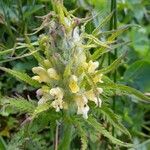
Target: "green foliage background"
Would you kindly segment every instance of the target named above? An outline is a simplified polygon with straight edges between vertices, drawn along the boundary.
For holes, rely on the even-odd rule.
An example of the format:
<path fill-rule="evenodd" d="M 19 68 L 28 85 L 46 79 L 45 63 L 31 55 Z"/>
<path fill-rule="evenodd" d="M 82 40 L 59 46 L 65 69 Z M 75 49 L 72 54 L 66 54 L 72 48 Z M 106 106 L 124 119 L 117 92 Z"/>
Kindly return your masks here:
<path fill-rule="evenodd" d="M 117 49 L 119 54 L 120 54 L 127 50 L 128 52 L 126 59 L 123 65 L 118 68 L 117 82 L 128 85 L 137 89 L 150 96 L 150 39 L 149 41 L 150 33 L 150 2 L 147 0 L 118 0 L 117 8 L 118 8 L 117 16 L 118 20 L 118 26 L 129 24 L 136 25 L 128 29 L 118 40 L 129 42 L 129 44 L 125 44 Z M 41 16 L 47 14 L 52 8 L 52 7 L 48 0 L 0 0 L 0 66 L 3 66 L 25 72 L 25 69 L 29 75 L 32 67 L 37 65 L 37 63 L 32 56 L 14 60 L 12 58 L 26 53 L 27 49 L 23 48 L 20 50 L 15 49 L 17 42 L 22 42 L 25 31 L 29 33 L 33 32 L 33 29 L 39 27 L 42 22 L 34 16 Z M 140 149 L 146 150 L 150 149 L 150 109 L 150 105 L 140 104 L 134 96 L 129 98 L 134 102 L 128 101 L 129 97 L 118 97 L 116 104 L 116 112 L 121 115 L 124 124 L 130 132 L 133 137 L 134 144 L 138 144 L 141 143 L 137 149 L 142 150 Z M 94 27 L 97 27 L 104 17 L 106 17 L 110 11 L 110 0 L 64 0 L 64 4 L 68 10 L 79 8 L 78 9 L 75 14 L 80 17 L 84 17 L 91 13 L 94 18 L 87 26 L 86 29 L 90 34 Z M 17 115 L 10 108 L 6 111 L 0 110 L 0 150 L 4 147 L 12 137 L 13 134 L 18 131 L 19 125 L 25 118 L 24 114 Z M 23 84 L 4 72 L 0 70 L 0 95 L 1 97 L 5 95 L 12 96 L 20 95 L 26 98 L 28 96 L 34 99 L 35 97 L 35 89 L 29 85 Z M 40 131 L 40 126 L 35 126 L 33 130 L 33 136 L 35 140 L 30 143 L 30 139 L 28 139 L 28 145 L 25 145 L 24 149 L 30 149 L 34 143 L 33 149 L 46 149 L 47 143 L 49 136 L 48 129 L 41 134 L 35 139 L 36 134 L 34 134 L 37 129 Z M 12 140 L 11 147 L 8 149 L 12 150 L 16 143 Z M 31 40 L 35 41 L 38 35 L 33 35 Z M 24 133 L 20 132 L 16 135 L 18 138 Z M 80 143 L 78 139 L 74 139 L 75 142 L 71 144 Z M 109 24 L 103 28 L 109 29 Z M 96 13 L 100 14 L 96 17 L 94 17 Z M 97 149 L 91 143 L 93 149 Z M 2 55 L 6 49 L 9 51 L 5 51 L 5 55 Z M 47 124 L 48 119 L 43 122 Z M 50 117 L 51 112 L 47 112 Z M 33 110 L 30 106 L 29 110 Z M 105 61 L 108 61 L 107 56 Z M 0 107 L 2 105 L 0 100 Z M 79 147 L 73 146 L 77 149 Z M 112 53 L 112 58 L 114 57 Z M 38 120 L 34 120 L 38 122 Z"/>

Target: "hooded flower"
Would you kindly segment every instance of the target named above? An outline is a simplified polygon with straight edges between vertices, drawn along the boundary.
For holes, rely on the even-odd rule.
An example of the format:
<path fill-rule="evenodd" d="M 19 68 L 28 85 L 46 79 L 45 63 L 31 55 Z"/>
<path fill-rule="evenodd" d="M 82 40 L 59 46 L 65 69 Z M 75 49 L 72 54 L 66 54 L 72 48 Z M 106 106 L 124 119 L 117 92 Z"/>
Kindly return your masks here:
<path fill-rule="evenodd" d="M 77 82 L 78 80 L 76 76 L 74 75 L 73 74 L 70 78 L 69 84 L 70 90 L 71 88 L 72 93 L 76 93 L 80 90 L 79 89 Z"/>
<path fill-rule="evenodd" d="M 99 64 L 99 62 L 95 61 L 97 62 L 93 62 L 91 59 L 88 64 L 88 73 L 94 73 L 97 68 L 98 68 Z"/>
<path fill-rule="evenodd" d="M 62 109 L 72 109 L 72 103 L 76 104 L 77 108 L 77 114 L 82 114 L 83 118 L 87 119 L 89 110 L 88 101 L 93 101 L 96 106 L 101 106 L 102 100 L 98 97 L 103 91 L 103 89 L 97 87 L 97 83 L 102 83 L 102 74 L 99 73 L 98 69 L 99 65 L 99 61 L 92 61 L 89 49 L 99 47 L 93 40 L 89 43 L 87 39 L 88 37 L 83 36 L 85 32 L 85 26 L 79 25 L 80 23 L 84 22 L 84 18 L 83 20 L 77 19 L 71 14 L 66 12 L 62 7 L 58 7 L 56 10 L 62 8 L 57 12 L 63 14 L 55 14 L 57 13 L 51 14 L 51 18 L 47 25 L 49 29 L 49 33 L 41 37 L 39 41 L 39 47 L 42 51 L 39 52 L 39 54 L 42 54 L 42 58 L 44 58 L 39 66 L 33 68 L 32 70 L 35 75 L 33 79 L 38 81 L 43 86 L 36 91 L 38 100 L 39 98 L 38 105 L 40 105 L 48 102 L 52 103 L 49 105 L 54 108 L 58 113 Z M 59 88 L 61 87 L 66 88 L 66 89 Z M 47 88 L 43 88 L 44 85 Z"/>
<path fill-rule="evenodd" d="M 39 67 L 34 67 L 33 66 L 32 71 L 34 74 L 38 74 L 38 76 L 33 76 L 33 80 L 34 79 L 41 83 L 42 82 L 49 82 L 49 78 L 46 70 L 42 67 L 38 66 Z"/>
<path fill-rule="evenodd" d="M 57 87 L 56 88 L 52 88 L 49 93 L 51 93 L 49 94 L 55 98 L 53 99 L 63 99 L 64 94 L 61 88 Z"/>
<path fill-rule="evenodd" d="M 33 76 L 32 79 L 33 79 L 39 82 L 40 83 L 44 81 L 39 77 L 41 76 Z"/>
<path fill-rule="evenodd" d="M 83 116 L 83 118 L 87 119 L 88 117 L 89 106 L 87 104 L 88 100 L 87 99 L 84 95 L 77 95 L 75 99 L 77 105 L 78 111 L 77 109 L 77 114 L 82 114 Z"/>
<path fill-rule="evenodd" d="M 101 104 L 102 102 L 98 95 L 102 93 L 103 91 L 103 89 L 101 88 L 97 88 L 97 92 L 96 90 L 97 93 L 94 93 L 94 91 L 92 89 L 86 92 L 85 93 L 85 94 L 88 100 L 89 99 L 91 101 L 95 102 L 96 105 L 101 107 Z"/>
<path fill-rule="evenodd" d="M 54 100 L 51 104 L 54 109 L 55 107 L 56 112 L 59 112 L 61 108 L 62 110 L 63 108 L 64 101 L 62 100 L 63 98 L 64 93 L 63 92 L 61 88 L 57 87 L 56 88 L 52 88 L 50 91 L 50 95 L 54 97 Z"/>
<path fill-rule="evenodd" d="M 55 100 L 51 103 L 51 104 L 54 109 L 55 107 L 56 112 L 59 112 L 61 108 L 62 110 L 63 108 L 63 103 L 64 103 L 62 99 L 57 99 Z"/>
<path fill-rule="evenodd" d="M 39 105 L 46 103 L 47 101 L 51 99 L 49 92 L 49 87 L 47 86 L 42 86 L 42 88 L 38 89 L 36 92 L 37 98 L 39 99 L 38 104 Z M 41 98 L 40 99 L 40 97 L 41 97 Z"/>

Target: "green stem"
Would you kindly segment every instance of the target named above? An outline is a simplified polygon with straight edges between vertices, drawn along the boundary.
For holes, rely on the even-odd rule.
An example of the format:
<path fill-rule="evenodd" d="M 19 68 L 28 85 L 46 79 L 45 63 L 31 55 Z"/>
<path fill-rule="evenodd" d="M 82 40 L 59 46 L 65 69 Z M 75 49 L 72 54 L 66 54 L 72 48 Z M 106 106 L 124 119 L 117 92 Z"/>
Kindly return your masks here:
<path fill-rule="evenodd" d="M 114 24 L 113 25 L 113 29 L 115 29 L 116 31 L 117 27 L 117 4 L 116 0 L 114 0 L 114 16 L 113 20 Z M 115 113 L 115 106 L 116 96 L 114 96 L 113 101 L 113 109 Z M 116 82 L 117 78 L 117 72 L 115 69 L 114 76 L 114 82 Z M 115 58 L 113 59 L 117 59 L 117 49 L 115 49 L 114 52 Z M 115 40 L 116 40 L 116 39 L 115 38 Z M 113 134 L 114 136 L 114 133 Z"/>
<path fill-rule="evenodd" d="M 55 141 L 54 150 L 58 150 L 58 141 L 59 129 L 59 124 L 57 122 L 56 126 L 55 137 Z"/>
<path fill-rule="evenodd" d="M 110 24 L 110 30 L 114 29 L 115 31 L 117 28 L 117 0 L 111 0 L 111 12 L 114 11 L 114 14 L 111 19 Z M 113 98 L 113 101 L 112 108 L 115 113 L 116 109 L 116 107 L 115 109 L 116 105 L 116 94 Z M 113 79 L 115 83 L 117 80 L 117 72 L 116 69 L 113 75 Z M 109 53 L 108 59 L 108 63 L 110 66 L 111 60 L 111 53 Z M 114 59 L 118 58 L 117 57 L 117 49 L 115 49 L 114 52 Z M 113 126 L 112 133 L 113 137 L 115 134 L 115 130 Z M 112 150 L 114 150 L 114 144 L 112 147 Z"/>
<path fill-rule="evenodd" d="M 110 21 L 110 30 L 114 29 L 113 28 L 113 21 L 114 15 L 113 15 Z M 109 52 L 108 55 L 108 65 L 112 64 L 111 63 L 111 52 Z M 113 11 L 114 7 L 114 0 L 111 0 L 111 13 Z"/>

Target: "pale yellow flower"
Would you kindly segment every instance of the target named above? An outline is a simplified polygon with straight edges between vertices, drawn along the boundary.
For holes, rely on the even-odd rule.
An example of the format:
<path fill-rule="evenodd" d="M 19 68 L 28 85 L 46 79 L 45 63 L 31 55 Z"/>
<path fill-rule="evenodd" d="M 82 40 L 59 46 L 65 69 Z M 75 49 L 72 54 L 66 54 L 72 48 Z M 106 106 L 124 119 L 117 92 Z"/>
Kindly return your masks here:
<path fill-rule="evenodd" d="M 51 104 L 54 109 L 55 107 L 56 112 L 59 112 L 61 108 L 62 109 L 63 109 L 63 105 L 64 103 L 62 99 L 57 99 L 55 100 L 51 103 Z"/>
<path fill-rule="evenodd" d="M 54 99 L 59 99 L 59 100 L 63 99 L 64 94 L 61 88 L 57 87 L 55 88 L 53 88 L 49 91 L 50 95 L 54 97 Z"/>
<path fill-rule="evenodd" d="M 45 94 L 39 99 L 38 104 L 39 105 L 41 105 L 45 103 L 49 100 L 50 100 L 50 94 L 48 93 L 46 94 Z"/>
<path fill-rule="evenodd" d="M 47 101 L 51 99 L 51 95 L 49 93 L 49 87 L 47 86 L 42 86 L 42 88 L 38 89 L 36 92 L 37 98 L 39 99 L 38 104 L 39 105 L 46 103 Z M 40 97 L 41 97 L 41 98 L 40 99 Z"/>
<path fill-rule="evenodd" d="M 100 95 L 103 91 L 103 89 L 98 87 L 97 90 Z"/>
<path fill-rule="evenodd" d="M 54 101 L 51 103 L 52 107 L 56 109 L 56 112 L 59 112 L 61 108 L 62 109 L 63 109 L 63 105 L 64 103 L 62 99 L 63 99 L 64 94 L 61 88 L 57 87 L 56 88 L 52 88 L 50 91 L 50 96 L 51 94 L 54 98 Z"/>
<path fill-rule="evenodd" d="M 49 82 L 49 78 L 46 70 L 42 67 L 38 66 L 39 67 L 33 67 L 32 70 L 34 74 L 38 74 L 38 76 L 34 76 L 33 79 L 34 79 L 40 82 L 40 83 L 43 82 Z"/>
<path fill-rule="evenodd" d="M 49 68 L 47 71 L 48 74 L 51 79 L 59 80 L 60 78 L 55 69 L 53 68 Z"/>
<path fill-rule="evenodd" d="M 98 68 L 99 64 L 99 62 L 95 61 L 97 62 L 93 62 L 91 59 L 88 64 L 88 73 L 94 73 L 97 68 Z"/>
<path fill-rule="evenodd" d="M 44 85 L 45 86 L 41 86 L 43 87 L 39 89 L 36 91 L 37 96 L 40 96 L 46 94 L 44 93 L 49 93 L 49 87 Z"/>
<path fill-rule="evenodd" d="M 69 84 L 70 90 L 71 88 L 72 93 L 77 93 L 79 91 L 79 87 L 77 83 L 78 80 L 76 76 L 74 75 L 73 74 L 70 78 Z"/>
<path fill-rule="evenodd" d="M 101 102 L 101 99 L 97 96 L 103 92 L 102 88 L 97 88 L 97 92 L 96 90 L 97 93 L 94 93 L 94 91 L 92 89 L 88 91 L 85 92 L 85 94 L 88 100 L 95 102 L 96 105 L 101 107 L 102 100 Z"/>
<path fill-rule="evenodd" d="M 99 82 L 102 83 L 103 83 L 102 78 L 103 74 L 96 74 L 93 79 L 93 81 L 95 84 Z"/>
<path fill-rule="evenodd" d="M 32 79 L 33 79 L 39 82 L 39 83 L 43 82 L 40 77 L 41 76 L 33 76 Z"/>
<path fill-rule="evenodd" d="M 88 100 L 87 99 L 84 95 L 76 95 L 75 99 L 77 106 L 78 110 L 77 108 L 77 114 L 82 114 L 83 116 L 83 118 L 87 119 L 88 117 L 89 106 L 87 104 Z"/>

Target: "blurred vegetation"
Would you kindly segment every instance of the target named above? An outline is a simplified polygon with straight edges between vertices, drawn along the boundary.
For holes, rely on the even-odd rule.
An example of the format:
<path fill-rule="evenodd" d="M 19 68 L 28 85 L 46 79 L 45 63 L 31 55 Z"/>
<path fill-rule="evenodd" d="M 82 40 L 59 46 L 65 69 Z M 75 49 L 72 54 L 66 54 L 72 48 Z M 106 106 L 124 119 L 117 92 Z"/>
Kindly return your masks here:
<path fill-rule="evenodd" d="M 117 48 L 119 54 L 121 54 L 125 51 L 128 51 L 125 63 L 119 67 L 117 71 L 117 83 L 121 83 L 135 88 L 150 96 L 150 4 L 149 0 L 118 0 L 117 6 L 117 10 L 118 27 L 122 27 L 124 25 L 133 25 L 128 30 L 116 40 L 125 42 L 121 47 Z M 21 71 L 31 74 L 32 67 L 37 65 L 37 61 L 33 59 L 33 56 L 25 57 L 17 60 L 15 57 L 21 56 L 27 52 L 26 48 L 17 49 L 17 43 L 25 42 L 24 36 L 26 32 L 29 33 L 33 33 L 35 29 L 41 25 L 41 21 L 38 16 L 42 16 L 49 13 L 52 9 L 51 3 L 47 0 L 0 0 L 0 66 L 4 66 L 10 68 Z M 116 113 L 120 115 L 124 124 L 132 135 L 133 144 L 139 144 L 138 150 L 150 150 L 150 105 L 139 103 L 135 97 L 130 97 L 126 96 L 124 97 L 117 97 L 116 106 Z M 91 14 L 94 19 L 87 24 L 86 29 L 88 33 L 91 33 L 94 28 L 98 26 L 102 19 L 108 15 L 110 11 L 110 0 L 64 0 L 64 5 L 68 10 L 77 9 L 74 14 L 79 17 L 85 17 Z M 11 139 L 18 130 L 26 115 L 22 114 L 16 114 L 10 108 L 6 111 L 0 110 L 0 150 L 11 141 L 12 147 L 8 150 L 15 150 L 13 147 L 16 143 Z M 27 84 L 23 84 L 4 72 L 0 70 L 0 97 L 7 95 L 8 96 L 15 96 L 19 95 L 25 98 L 29 97 L 35 99 L 35 89 Z M 42 131 L 36 139 L 34 136 L 35 130 L 40 130 L 40 126 L 35 126 L 32 132 L 34 141 L 27 139 L 27 143 L 23 149 L 30 149 L 33 145 L 33 149 L 45 150 L 47 146 L 47 142 L 49 139 L 49 129 Z M 42 30 L 34 35 L 30 36 L 32 42 L 36 41 L 39 35 L 45 31 Z M 75 149 L 79 149 L 78 144 L 80 144 L 79 139 L 74 139 Z M 108 56 L 104 54 L 104 66 L 108 61 Z M 108 23 L 107 25 L 103 27 L 103 30 L 111 28 Z M 19 137 L 24 133 L 20 132 L 14 136 Z M 48 111 L 48 114 L 40 117 L 46 117 L 52 113 Z M 114 58 L 114 52 L 111 53 L 112 61 Z M 4 54 L 3 50 L 8 50 Z M 95 149 L 94 144 L 91 149 Z M 1 101 L 0 103 L 0 109 L 2 106 Z M 39 124 L 38 120 L 34 120 Z M 23 139 L 19 139 L 20 143 Z M 93 53 L 92 49 L 90 53 Z M 130 98 L 132 102 L 128 100 Z M 113 78 L 112 75 L 109 76 Z"/>

